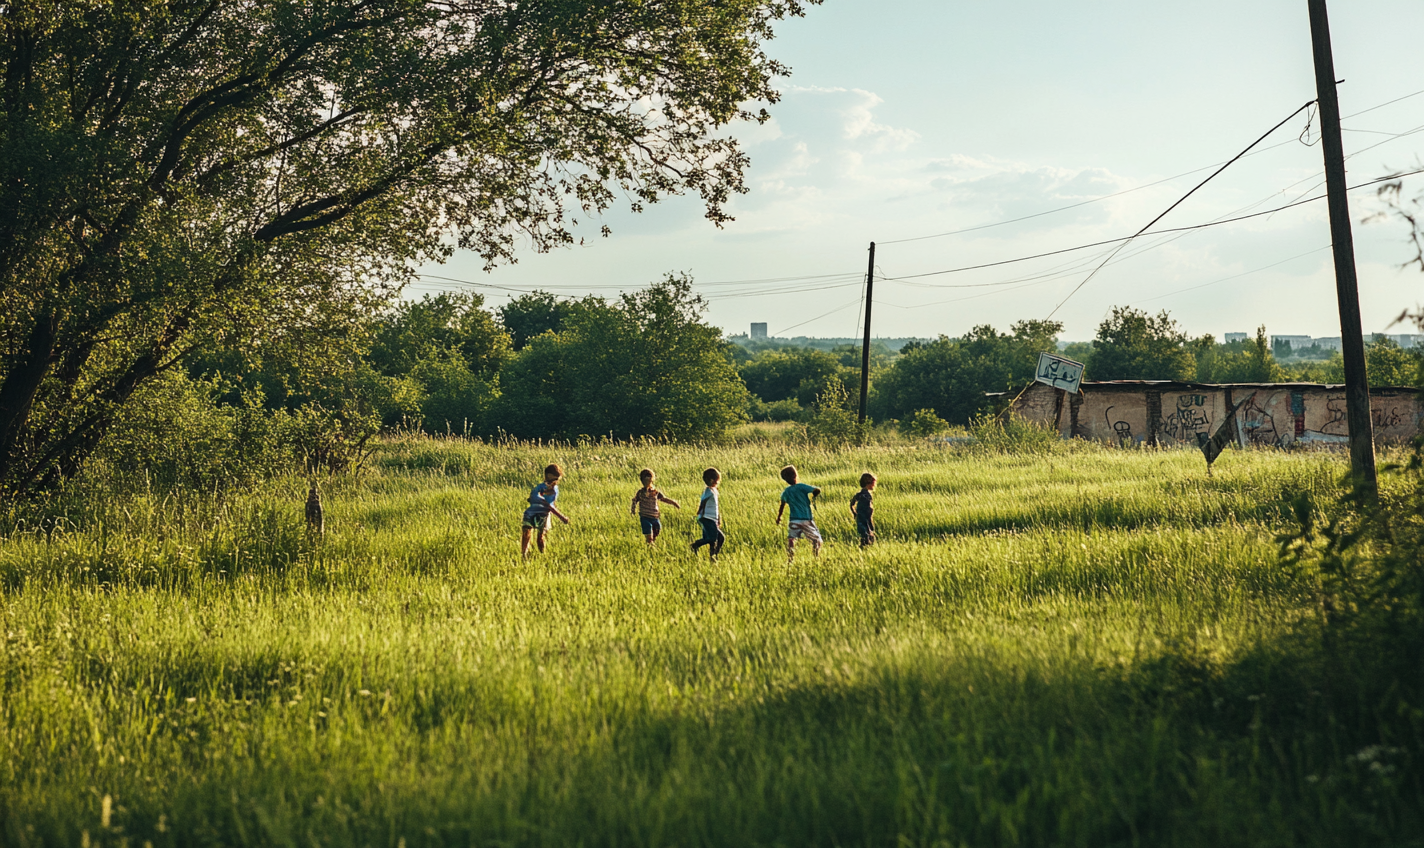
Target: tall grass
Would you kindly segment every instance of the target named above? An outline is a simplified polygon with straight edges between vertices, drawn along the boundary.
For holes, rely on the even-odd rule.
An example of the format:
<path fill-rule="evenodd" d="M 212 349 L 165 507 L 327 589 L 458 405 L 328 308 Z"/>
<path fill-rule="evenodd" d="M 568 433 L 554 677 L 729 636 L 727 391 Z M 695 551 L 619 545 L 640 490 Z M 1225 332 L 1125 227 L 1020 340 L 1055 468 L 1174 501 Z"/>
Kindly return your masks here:
<path fill-rule="evenodd" d="M 723 447 L 594 444 L 546 448 L 407 438 L 384 445 L 368 478 L 327 482 L 327 537 L 309 538 L 300 522 L 304 480 L 277 481 L 248 496 L 190 500 L 141 495 L 76 502 L 59 528 L 16 526 L 0 543 L 0 840 L 15 845 L 1143 845 L 1402 844 L 1421 835 L 1418 717 L 1339 711 L 1313 690 L 1291 641 L 1310 612 L 1309 592 L 1277 564 L 1274 540 L 1298 491 L 1328 501 L 1344 468 L 1335 456 L 1228 453 L 1209 479 L 1196 453 L 1092 450 L 1040 456 L 953 451 L 910 442 L 837 452 L 765 438 Z M 688 553 L 693 510 L 666 511 L 664 537 L 649 551 L 626 507 L 646 464 L 671 496 L 694 505 L 704 467 L 721 469 L 729 544 L 716 564 Z M 779 468 L 790 461 L 826 492 L 817 516 L 830 541 L 823 557 L 787 560 L 775 515 Z M 516 535 L 524 496 L 550 460 L 568 469 L 559 504 L 574 522 L 554 529 L 550 554 L 519 560 Z M 846 505 L 862 470 L 876 472 L 879 545 L 861 553 Z"/>

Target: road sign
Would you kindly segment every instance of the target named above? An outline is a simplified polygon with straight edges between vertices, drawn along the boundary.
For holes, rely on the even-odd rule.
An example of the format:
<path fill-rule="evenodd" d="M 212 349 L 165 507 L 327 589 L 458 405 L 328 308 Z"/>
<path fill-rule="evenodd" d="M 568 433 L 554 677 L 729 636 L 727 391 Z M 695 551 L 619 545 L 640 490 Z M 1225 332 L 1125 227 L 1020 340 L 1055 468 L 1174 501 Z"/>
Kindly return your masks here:
<path fill-rule="evenodd" d="M 1044 352 L 1040 355 L 1034 380 L 1071 393 L 1078 393 L 1084 368 L 1083 364 L 1066 358 Z"/>

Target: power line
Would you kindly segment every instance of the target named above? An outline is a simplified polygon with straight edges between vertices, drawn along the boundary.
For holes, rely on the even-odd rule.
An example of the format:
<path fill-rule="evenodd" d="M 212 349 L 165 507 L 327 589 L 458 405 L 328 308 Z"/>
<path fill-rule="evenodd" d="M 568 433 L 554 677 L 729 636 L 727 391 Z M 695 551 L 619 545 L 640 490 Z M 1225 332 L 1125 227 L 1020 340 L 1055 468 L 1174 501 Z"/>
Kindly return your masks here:
<path fill-rule="evenodd" d="M 1257 273 L 1330 249 L 1331 245 L 1325 245 L 1256 269 L 1216 280 L 1180 289 L 1153 297 L 1135 301 L 1128 305 L 1136 305 L 1162 299 L 1195 290 L 1242 278 Z"/>
<path fill-rule="evenodd" d="M 885 278 L 890 280 L 903 281 L 932 276 L 937 276 L 995 267 L 1064 254 L 1086 249 L 1129 242 L 1145 233 L 1140 231 L 1136 235 L 1105 240 L 1047 252 L 993 262 L 917 274 Z M 1326 195 L 1318 195 L 1263 211 L 1194 225 L 1153 231 L 1150 235 L 1161 235 L 1196 231 L 1264 216 L 1324 199 Z M 1351 186 L 1350 191 L 1422 173 L 1424 169 L 1399 173 Z M 944 288 L 968 288 L 1001 285 L 997 283 L 985 284 L 966 284 L 937 286 Z"/>
<path fill-rule="evenodd" d="M 804 326 L 841 311 L 850 306 L 857 304 L 861 300 L 853 300 L 823 314 L 783 329 L 773 334 L 777 337 L 782 337 L 786 332 Z"/>
<path fill-rule="evenodd" d="M 1304 104 L 1223 165 L 1157 216 L 1129 239 L 1125 241 L 1106 259 L 1099 265 L 1062 300 L 1046 317 L 1050 319 L 1079 291 L 1128 243 L 1144 233 L 1207 184 L 1294 117 L 1311 106 L 1315 101 L 1311 101 Z"/>
<path fill-rule="evenodd" d="M 950 231 L 922 236 L 891 240 L 882 240 L 877 244 L 890 245 L 946 237 L 984 230 L 1021 222 L 1086 206 L 1167 183 L 1208 170 L 1221 164 L 1202 166 L 1173 176 L 1113 193 L 1017 218 Z M 1423 94 L 1423 89 L 1348 115 L 1344 119 L 1353 118 Z M 1293 143 L 1288 140 L 1262 149 L 1251 155 L 1258 155 Z M 1393 137 L 1397 138 L 1413 134 L 1417 129 Z"/>

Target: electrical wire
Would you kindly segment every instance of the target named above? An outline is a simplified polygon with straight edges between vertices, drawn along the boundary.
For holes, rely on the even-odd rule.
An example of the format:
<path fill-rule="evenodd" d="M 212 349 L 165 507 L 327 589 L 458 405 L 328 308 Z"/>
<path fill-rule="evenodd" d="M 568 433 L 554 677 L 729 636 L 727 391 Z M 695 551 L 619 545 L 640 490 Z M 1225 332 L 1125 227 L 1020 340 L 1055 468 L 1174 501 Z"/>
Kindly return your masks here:
<path fill-rule="evenodd" d="M 1277 267 L 1284 264 L 1330 249 L 1332 245 L 1326 245 L 1259 268 L 1209 282 L 1195 285 L 1152 297 L 1132 302 L 1128 305 L 1133 306 L 1220 284 L 1234 280 Z"/>
<path fill-rule="evenodd" d="M 901 239 L 877 241 L 878 245 L 890 245 L 953 236 L 1018 223 L 1100 202 L 1170 182 L 1208 170 L 1221 164 L 1202 166 L 1173 176 L 1120 191 L 1068 205 L 1012 219 L 945 232 Z M 1345 116 L 1340 120 L 1347 120 L 1423 94 L 1424 90 L 1420 90 Z M 1293 141 L 1285 141 L 1262 149 L 1250 155 L 1257 155 L 1289 145 Z M 1397 137 L 1412 134 L 1413 130 Z"/>
<path fill-rule="evenodd" d="M 848 307 L 858 303 L 855 299 L 834 309 L 815 317 L 775 332 L 774 336 L 779 337 L 783 337 L 785 333 L 814 322 L 843 310 Z"/>
<path fill-rule="evenodd" d="M 1052 251 L 1004 260 L 931 272 L 885 278 L 890 280 L 901 281 L 933 276 L 952 274 L 1011 264 L 1103 246 L 1127 243 L 1144 234 L 1143 230 L 1134 235 L 1105 240 Z M 1328 195 L 1318 195 L 1259 212 L 1221 219 L 1201 224 L 1153 231 L 1150 235 L 1161 235 L 1196 231 L 1264 216 L 1324 199 Z M 1354 190 L 1422 173 L 1424 168 L 1395 174 L 1351 186 L 1348 190 Z M 947 285 L 935 286 L 945 288 L 963 288 L 990 287 L 1001 283 Z M 1153 222 L 1162 218 L 1160 214 Z"/>
<path fill-rule="evenodd" d="M 1309 109 L 1315 101 L 1308 101 L 1272 128 L 1171 205 L 1120 246 L 1068 294 L 1049 314 L 1046 320 L 1051 320 L 1058 311 L 1106 266 L 1117 253 L 1131 241 L 1144 233 L 1165 217 L 1213 179 L 1220 174 L 1302 111 Z"/>

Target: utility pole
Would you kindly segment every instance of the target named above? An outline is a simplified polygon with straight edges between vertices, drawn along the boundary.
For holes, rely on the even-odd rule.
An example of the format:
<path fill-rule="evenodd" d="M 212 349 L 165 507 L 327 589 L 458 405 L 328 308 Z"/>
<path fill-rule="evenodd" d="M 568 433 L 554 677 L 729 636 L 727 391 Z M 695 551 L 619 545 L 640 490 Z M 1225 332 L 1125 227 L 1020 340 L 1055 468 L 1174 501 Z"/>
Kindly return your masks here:
<path fill-rule="evenodd" d="M 1368 382 L 1346 180 L 1339 107 L 1327 11 L 1325 0 L 1308 0 L 1321 131 L 1327 187 L 1329 213 L 1342 335 L 1342 352 L 1346 383 L 1347 414 L 1353 483 L 1356 489 L 1372 497 L 1378 491 Z"/>
<path fill-rule="evenodd" d="M 869 248 L 869 262 L 866 283 L 864 328 L 858 421 L 861 426 L 865 424 L 867 410 L 868 382 L 870 362 L 872 295 L 875 266 L 875 243 L 871 242 Z"/>

